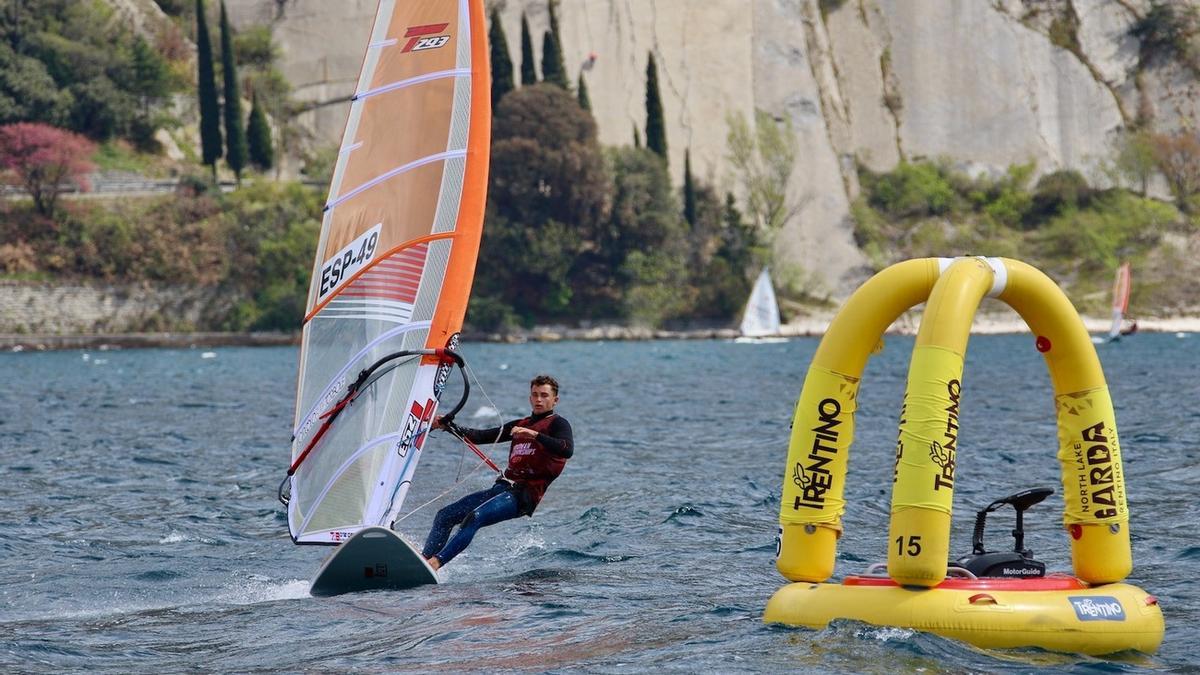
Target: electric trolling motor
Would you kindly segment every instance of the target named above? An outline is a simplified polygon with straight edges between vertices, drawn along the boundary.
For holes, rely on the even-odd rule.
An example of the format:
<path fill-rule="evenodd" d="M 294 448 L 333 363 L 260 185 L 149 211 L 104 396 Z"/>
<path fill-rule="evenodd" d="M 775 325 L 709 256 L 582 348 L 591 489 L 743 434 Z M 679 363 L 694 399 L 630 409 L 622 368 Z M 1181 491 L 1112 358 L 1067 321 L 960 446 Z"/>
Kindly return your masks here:
<path fill-rule="evenodd" d="M 977 514 L 972 540 L 972 553 L 958 559 L 957 565 L 966 569 L 978 577 L 1034 578 L 1045 576 L 1045 564 L 1033 558 L 1031 550 L 1024 548 L 1023 512 L 1055 492 L 1052 488 L 1035 488 L 1020 492 L 993 502 Z M 1015 542 L 1013 551 L 987 552 L 984 547 L 983 536 L 987 514 L 1005 505 L 1012 505 L 1016 512 L 1015 528 L 1011 531 Z"/>

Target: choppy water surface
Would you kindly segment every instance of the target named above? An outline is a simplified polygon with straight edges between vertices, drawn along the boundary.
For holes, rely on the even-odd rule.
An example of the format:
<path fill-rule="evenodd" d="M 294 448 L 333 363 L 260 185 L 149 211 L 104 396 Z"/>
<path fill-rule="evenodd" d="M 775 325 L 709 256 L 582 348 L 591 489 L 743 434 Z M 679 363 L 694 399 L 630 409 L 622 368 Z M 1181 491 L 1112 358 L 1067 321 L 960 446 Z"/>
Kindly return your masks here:
<path fill-rule="evenodd" d="M 0 405 L 0 669 L 8 672 L 334 670 L 685 672 L 931 672 L 1076 670 L 1090 672 L 1183 671 L 1200 667 L 1193 645 L 1200 639 L 1196 497 L 1200 481 L 1200 336 L 1146 335 L 1099 347 L 1118 413 L 1131 508 L 1135 569 L 1130 580 L 1160 597 L 1168 623 L 1165 644 L 1156 657 L 1125 655 L 1105 660 L 1027 650 L 992 653 L 933 636 L 845 623 L 820 632 L 763 625 L 765 600 L 784 582 L 773 567 L 775 529 L 790 417 L 817 340 L 758 345 L 711 342 L 579 343 L 468 346 L 463 350 L 490 401 L 475 395 L 463 420 L 483 427 L 495 418 L 469 416 L 494 405 L 507 418 L 527 412 L 526 383 L 535 372 L 550 371 L 564 383 L 560 410 L 576 428 L 577 453 L 532 520 L 521 519 L 486 529 L 433 588 L 313 599 L 306 588 L 327 549 L 292 546 L 274 491 L 286 468 L 297 355 L 290 347 L 2 354 Z M 973 337 L 964 382 L 953 551 L 967 553 L 973 513 L 993 499 L 1031 486 L 1059 486 L 1051 386 L 1029 336 Z M 892 449 L 912 339 L 892 338 L 866 371 L 847 493 L 851 502 L 839 551 L 838 576 L 884 559 Z M 428 447 L 407 505 L 415 508 L 463 477 L 453 496 L 491 481 L 451 439 L 438 433 Z M 1054 570 L 1070 568 L 1057 495 L 1027 513 L 1027 542 Z M 422 540 L 437 504 L 417 510 L 400 525 L 409 539 Z M 1010 546 L 1011 511 L 990 519 L 989 547 Z"/>

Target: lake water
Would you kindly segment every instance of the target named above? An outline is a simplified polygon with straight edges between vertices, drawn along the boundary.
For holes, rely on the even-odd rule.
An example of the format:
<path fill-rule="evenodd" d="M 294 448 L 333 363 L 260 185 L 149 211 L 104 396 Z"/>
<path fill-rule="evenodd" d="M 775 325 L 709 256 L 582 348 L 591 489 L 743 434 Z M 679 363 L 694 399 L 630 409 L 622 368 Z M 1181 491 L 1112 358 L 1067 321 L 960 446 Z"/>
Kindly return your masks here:
<path fill-rule="evenodd" d="M 785 582 L 773 567 L 774 544 L 790 417 L 817 340 L 757 345 L 710 341 L 468 345 L 462 350 L 481 385 L 460 421 L 486 427 L 496 418 L 470 416 L 494 405 L 507 419 L 527 413 L 527 381 L 539 371 L 554 373 L 564 385 L 559 409 L 574 425 L 577 451 L 535 515 L 482 530 L 469 550 L 445 569 L 439 587 L 314 599 L 306 587 L 328 549 L 292 545 L 275 490 L 287 466 L 297 351 L 292 348 L 237 348 L 0 354 L 0 505 L 0 670 L 5 672 L 366 671 L 838 672 L 868 673 L 1067 670 L 1085 672 L 1185 671 L 1200 668 L 1200 591 L 1196 585 L 1200 522 L 1200 335 L 1143 334 L 1099 348 L 1115 403 L 1127 478 L 1135 563 L 1130 581 L 1159 596 L 1167 622 L 1166 642 L 1156 656 L 1126 655 L 1103 659 L 1026 650 L 992 653 L 931 635 L 843 622 L 821 632 L 764 625 L 760 617 L 768 597 Z M 1046 370 L 1028 335 L 973 337 L 965 374 L 952 552 L 968 552 L 973 514 L 993 499 L 1033 486 L 1059 486 L 1052 395 Z M 850 502 L 836 576 L 884 559 L 893 442 L 912 338 L 891 337 L 865 374 L 847 492 Z M 462 478 L 450 497 L 491 483 L 454 439 L 435 433 L 406 506 L 417 507 Z M 1027 545 L 1054 570 L 1070 569 L 1058 494 L 1026 514 Z M 1010 547 L 1011 511 L 992 515 L 989 547 Z M 437 503 L 401 521 L 403 535 L 421 541 Z"/>

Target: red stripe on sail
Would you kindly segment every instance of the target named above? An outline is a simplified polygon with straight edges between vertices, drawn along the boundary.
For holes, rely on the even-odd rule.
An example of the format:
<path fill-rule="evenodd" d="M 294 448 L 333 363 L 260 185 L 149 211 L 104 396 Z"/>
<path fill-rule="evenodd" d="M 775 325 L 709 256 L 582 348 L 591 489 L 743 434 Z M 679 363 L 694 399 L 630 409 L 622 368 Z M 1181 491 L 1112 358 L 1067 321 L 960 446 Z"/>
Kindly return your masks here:
<path fill-rule="evenodd" d="M 421 244 L 403 250 L 378 263 L 369 270 L 356 278 L 342 290 L 341 296 L 351 298 L 374 298 L 397 301 L 411 304 L 415 301 L 428 250 L 428 244 Z"/>

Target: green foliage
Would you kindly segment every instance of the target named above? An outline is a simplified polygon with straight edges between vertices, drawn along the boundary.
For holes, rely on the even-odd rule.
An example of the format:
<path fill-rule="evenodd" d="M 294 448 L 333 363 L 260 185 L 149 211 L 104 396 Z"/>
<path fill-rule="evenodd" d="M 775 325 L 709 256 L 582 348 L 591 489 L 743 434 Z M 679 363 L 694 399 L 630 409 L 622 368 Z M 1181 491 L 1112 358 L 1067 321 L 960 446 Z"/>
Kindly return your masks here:
<path fill-rule="evenodd" d="M 691 311 L 694 316 L 721 321 L 736 319 L 744 307 L 751 288 L 753 276 L 768 260 L 768 249 L 758 241 L 756 229 L 752 223 L 747 222 L 736 206 L 736 200 L 732 194 L 727 194 L 722 205 L 711 188 L 700 184 L 697 189 L 697 222 L 693 227 L 693 241 L 702 242 L 693 266 L 692 284 L 698 291 L 695 305 Z"/>
<path fill-rule="evenodd" d="M 851 206 L 856 241 L 877 270 L 905 258 L 937 256 L 974 255 L 1004 256 L 1021 259 L 1068 283 L 1068 291 L 1076 305 L 1089 312 L 1102 309 L 1112 271 L 1121 260 L 1145 258 L 1158 249 L 1164 236 L 1183 222 L 1178 211 L 1170 205 L 1146 199 L 1120 188 L 1099 192 L 1091 188 L 1077 171 L 1063 170 L 1043 175 L 1032 192 L 1027 187 L 1034 168 L 1032 164 L 1013 166 L 1003 176 L 971 178 L 943 164 L 923 163 L 898 167 L 893 173 L 863 179 L 864 194 Z M 895 204 L 922 203 L 921 198 L 903 199 L 904 194 L 927 194 L 931 189 L 911 187 L 935 185 L 940 195 L 948 185 L 954 193 L 947 210 L 934 214 L 927 208 L 896 209 Z M 889 206 L 909 215 L 894 216 L 882 207 Z M 886 196 L 874 191 L 886 185 Z M 905 190 L 895 190 L 897 184 L 909 185 Z M 910 177 L 903 180 L 895 174 L 902 172 Z M 924 176 L 921 180 L 911 180 L 912 175 Z"/>
<path fill-rule="evenodd" d="M 46 221 L 30 207 L 13 208 L 0 224 L 0 266 L 27 276 L 48 273 L 60 277 L 82 277 L 123 282 L 142 281 L 194 287 L 220 288 L 222 299 L 235 301 L 232 313 L 221 309 L 196 329 L 253 330 L 298 330 L 305 306 L 313 253 L 316 248 L 322 204 L 320 192 L 297 183 L 253 182 L 240 191 L 224 195 L 207 189 L 207 182 L 201 179 L 195 186 L 199 189 L 162 197 L 79 201 L 56 223 Z"/>
<path fill-rule="evenodd" d="M 570 273 L 586 242 L 595 238 L 606 217 L 609 182 L 597 137 L 596 123 L 562 88 L 544 84 L 524 87 L 505 96 L 494 113 L 488 210 L 476 280 L 476 294 L 506 303 L 524 320 L 569 316 L 573 294 Z"/>
<path fill-rule="evenodd" d="M 220 106 L 215 81 L 213 55 L 203 0 L 195 0 L 198 82 L 198 95 L 200 115 L 200 129 L 203 163 L 211 167 L 214 178 L 216 173 L 216 162 L 223 154 L 223 141 L 220 125 Z"/>
<path fill-rule="evenodd" d="M 727 118 L 729 159 L 737 174 L 737 178 L 746 194 L 751 220 L 760 231 L 760 235 L 769 245 L 782 227 L 799 209 L 799 205 L 788 196 L 788 185 L 796 163 L 798 144 L 790 119 L 776 120 L 763 110 L 757 110 L 755 116 L 754 130 L 740 114 L 730 114 Z"/>
<path fill-rule="evenodd" d="M 582 71 L 579 75 L 577 83 L 577 100 L 581 108 L 590 113 L 592 112 L 592 107 L 589 94 Z"/>
<path fill-rule="evenodd" d="M 256 93 L 252 97 L 252 106 L 247 129 L 247 147 L 249 160 L 257 168 L 262 171 L 270 170 L 274 165 L 274 150 L 270 127 L 263 109 L 259 104 L 258 97 Z"/>
<path fill-rule="evenodd" d="M 240 66 L 258 70 L 264 70 L 272 67 L 279 55 L 279 48 L 275 43 L 269 26 L 257 25 L 244 28 L 232 37 L 232 45 L 236 63 Z"/>
<path fill-rule="evenodd" d="M 645 96 L 646 114 L 646 147 L 664 159 L 667 157 L 667 142 L 663 106 L 658 82 L 657 67 L 652 51 L 649 56 L 646 74 L 646 92 Z"/>
<path fill-rule="evenodd" d="M 224 0 L 220 2 L 220 27 L 222 51 L 222 66 L 224 85 L 223 109 L 226 146 L 225 158 L 228 165 L 234 172 L 240 185 L 242 171 L 247 163 L 248 155 L 246 135 L 241 105 L 241 91 L 237 71 L 235 55 L 232 44 L 232 31 L 228 19 Z"/>
<path fill-rule="evenodd" d="M 1111 272 L 1123 259 L 1144 254 L 1156 245 L 1168 225 L 1178 219 L 1178 213 L 1173 207 L 1141 198 L 1120 190 L 1113 190 L 1095 197 L 1095 207 L 1066 213 L 1052 219 L 1042 228 L 1032 235 L 1031 243 L 1040 256 L 1056 261 L 1057 266 L 1068 265 L 1071 273 L 1102 282 L 1111 279 Z"/>
<path fill-rule="evenodd" d="M 1076 54 L 1080 53 L 1081 49 L 1078 37 L 1078 17 L 1068 4 L 1068 9 L 1054 17 L 1048 29 L 1048 36 L 1052 44 Z"/>
<path fill-rule="evenodd" d="M 550 19 L 550 29 L 543 36 L 543 53 L 542 68 L 544 81 L 569 90 L 570 86 L 564 60 L 561 44 L 561 36 L 558 25 L 555 0 L 548 0 L 548 7 Z"/>
<path fill-rule="evenodd" d="M 1200 22 L 1196 9 L 1179 3 L 1156 1 L 1144 17 L 1140 18 L 1130 29 L 1129 34 L 1140 41 L 1142 60 L 1148 60 L 1157 56 L 1176 59 L 1187 64 L 1192 64 L 1191 38 L 1197 33 Z"/>
<path fill-rule="evenodd" d="M 1142 131 L 1122 133 L 1115 143 L 1115 154 L 1109 173 L 1114 183 L 1122 179 L 1133 185 L 1142 196 L 1147 196 L 1149 182 L 1157 170 L 1157 165 L 1152 134 Z"/>
<path fill-rule="evenodd" d="M 531 35 L 526 16 L 522 12 L 521 23 L 521 65 L 520 78 L 522 86 L 528 86 L 538 83 L 538 78 Z"/>
<path fill-rule="evenodd" d="M 1092 195 L 1092 191 L 1083 175 L 1074 169 L 1065 169 L 1043 175 L 1037 182 L 1033 196 L 1031 217 L 1041 220 L 1087 205 Z"/>
<path fill-rule="evenodd" d="M 696 191 L 695 182 L 692 174 L 692 170 L 690 158 L 690 148 L 685 153 L 683 190 L 683 215 L 686 222 L 690 225 L 696 225 Z"/>
<path fill-rule="evenodd" d="M 119 22 L 109 4 L 100 1 L 42 0 L 35 2 L 10 2 L 0 10 L 0 64 L 0 122 L 37 121 L 66 127 L 100 141 L 116 137 L 128 138 L 145 146 L 165 108 L 166 96 L 182 85 L 174 79 L 167 57 Z"/>
<path fill-rule="evenodd" d="M 285 184 L 263 181 L 255 181 L 243 189 L 222 197 L 223 209 L 221 217 L 227 271 L 222 283 L 247 299 L 239 304 L 239 311 L 229 318 L 225 328 L 232 330 L 297 330 L 303 318 L 312 263 L 320 228 L 321 198 L 318 192 L 295 183 Z"/>
<path fill-rule="evenodd" d="M 938 215 L 948 213 L 955 205 L 956 193 L 946 178 L 942 169 L 931 163 L 910 164 L 902 161 L 892 172 L 878 175 L 863 171 L 860 178 L 871 206 L 891 218 Z"/>
<path fill-rule="evenodd" d="M 492 77 L 491 100 L 494 109 L 504 95 L 515 89 L 513 64 L 509 54 L 507 40 L 500 18 L 498 6 L 493 6 L 490 15 L 489 41 L 491 61 L 491 71 Z"/>

